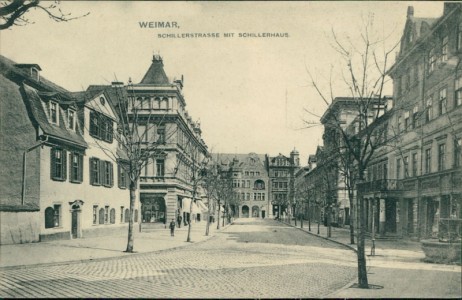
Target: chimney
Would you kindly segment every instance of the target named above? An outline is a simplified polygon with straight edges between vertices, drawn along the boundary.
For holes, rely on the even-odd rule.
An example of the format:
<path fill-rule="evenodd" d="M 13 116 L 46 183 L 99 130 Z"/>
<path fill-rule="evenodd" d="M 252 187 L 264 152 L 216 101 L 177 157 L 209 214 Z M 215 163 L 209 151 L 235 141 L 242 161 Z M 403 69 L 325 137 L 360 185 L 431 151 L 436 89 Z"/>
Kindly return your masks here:
<path fill-rule="evenodd" d="M 414 10 L 413 6 L 408 6 L 407 12 L 407 16 L 408 20 L 409 18 L 414 16 Z"/>

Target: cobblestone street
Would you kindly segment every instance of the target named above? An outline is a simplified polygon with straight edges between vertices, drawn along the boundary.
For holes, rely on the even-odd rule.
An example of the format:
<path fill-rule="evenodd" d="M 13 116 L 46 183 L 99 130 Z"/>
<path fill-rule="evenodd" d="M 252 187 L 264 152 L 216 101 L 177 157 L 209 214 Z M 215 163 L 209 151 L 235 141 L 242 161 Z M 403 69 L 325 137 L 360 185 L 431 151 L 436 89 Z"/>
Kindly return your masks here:
<path fill-rule="evenodd" d="M 178 249 L 113 258 L 108 260 L 60 265 L 38 266 L 19 269 L 0 270 L 0 297 L 159 297 L 204 298 L 224 297 L 228 298 L 291 297 L 323 297 L 343 287 L 356 278 L 355 253 L 329 241 L 312 236 L 272 220 L 247 219 L 239 220 L 209 240 Z"/>

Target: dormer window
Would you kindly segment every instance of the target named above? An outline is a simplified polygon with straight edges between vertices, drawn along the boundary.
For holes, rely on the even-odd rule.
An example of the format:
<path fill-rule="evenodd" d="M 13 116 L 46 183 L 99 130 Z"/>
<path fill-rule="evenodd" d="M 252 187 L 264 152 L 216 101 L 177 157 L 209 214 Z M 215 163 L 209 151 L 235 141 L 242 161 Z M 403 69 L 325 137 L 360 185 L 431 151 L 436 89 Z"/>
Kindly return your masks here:
<path fill-rule="evenodd" d="M 68 125 L 69 129 L 74 131 L 75 129 L 75 111 L 71 109 L 68 109 Z"/>
<path fill-rule="evenodd" d="M 59 111 L 58 108 L 58 104 L 56 102 L 50 101 L 50 122 L 54 124 L 58 124 L 58 116 Z"/>
<path fill-rule="evenodd" d="M 31 69 L 31 78 L 37 81 L 39 81 L 40 77 L 39 76 L 39 70 L 37 68 L 33 67 Z"/>

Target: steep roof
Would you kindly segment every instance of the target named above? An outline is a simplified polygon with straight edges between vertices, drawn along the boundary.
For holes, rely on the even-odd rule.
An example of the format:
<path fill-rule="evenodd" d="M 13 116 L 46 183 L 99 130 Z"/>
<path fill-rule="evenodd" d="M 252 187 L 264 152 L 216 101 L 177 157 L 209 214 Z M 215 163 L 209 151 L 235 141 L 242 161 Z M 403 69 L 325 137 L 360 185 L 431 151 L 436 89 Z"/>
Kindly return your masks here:
<path fill-rule="evenodd" d="M 29 74 L 24 68 L 18 68 L 15 62 L 3 56 L 0 56 L 0 72 L 1 76 L 0 81 L 6 84 L 12 83 L 18 87 L 18 93 L 12 93 L 4 94 L 4 89 L 0 88 L 0 92 L 1 96 L 6 98 L 10 101 L 14 102 L 18 105 L 24 104 L 29 111 L 32 122 L 40 127 L 45 134 L 75 145 L 86 148 L 87 145 L 82 136 L 77 132 L 67 129 L 65 123 L 63 113 L 59 113 L 59 125 L 50 124 L 42 102 L 52 99 L 65 107 L 74 106 L 75 102 L 69 97 L 70 92 L 55 84 L 43 77 L 38 81 L 31 79 Z"/>
<path fill-rule="evenodd" d="M 152 63 L 148 70 L 141 81 L 140 84 L 149 84 L 160 85 L 169 84 L 169 81 L 163 67 L 163 62 L 161 57 L 157 55 L 154 55 L 153 58 Z"/>
<path fill-rule="evenodd" d="M 213 153 L 212 156 L 214 160 L 224 165 L 230 165 L 236 158 L 238 161 L 240 166 L 243 163 L 247 163 L 247 159 L 253 157 L 254 157 L 258 158 L 261 164 L 261 166 L 264 166 L 265 162 L 265 155 L 263 154 L 250 153 L 248 154 L 241 154 L 221 153 Z"/>

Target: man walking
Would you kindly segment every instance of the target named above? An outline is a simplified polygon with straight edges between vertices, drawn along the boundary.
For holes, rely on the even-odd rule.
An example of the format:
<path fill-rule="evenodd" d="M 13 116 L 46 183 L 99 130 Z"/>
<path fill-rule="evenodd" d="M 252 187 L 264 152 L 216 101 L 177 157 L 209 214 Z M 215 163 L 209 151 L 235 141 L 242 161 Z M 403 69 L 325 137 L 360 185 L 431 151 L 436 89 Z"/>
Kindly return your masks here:
<path fill-rule="evenodd" d="M 175 222 L 173 218 L 172 221 L 170 223 L 170 230 L 171 236 L 174 236 L 175 224 Z"/>

